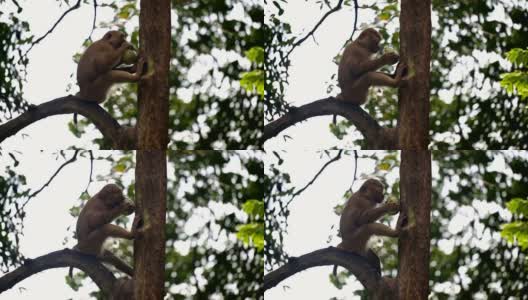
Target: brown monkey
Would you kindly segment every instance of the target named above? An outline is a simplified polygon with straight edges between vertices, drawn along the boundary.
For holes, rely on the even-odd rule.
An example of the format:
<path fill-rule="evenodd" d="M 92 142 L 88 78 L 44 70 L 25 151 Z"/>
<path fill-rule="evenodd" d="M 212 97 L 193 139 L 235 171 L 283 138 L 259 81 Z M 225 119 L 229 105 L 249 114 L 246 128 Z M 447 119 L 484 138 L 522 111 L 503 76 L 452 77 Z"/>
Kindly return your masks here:
<path fill-rule="evenodd" d="M 399 237 L 400 225 L 395 229 L 389 227 L 375 221 L 387 214 L 399 212 L 399 204 L 395 202 L 388 202 L 381 204 L 384 197 L 383 193 L 384 189 L 383 185 L 379 180 L 370 178 L 364 183 L 357 192 L 353 193 L 346 203 L 340 218 L 340 231 L 342 242 L 336 247 L 353 252 L 366 258 L 369 262 L 376 270 L 380 275 L 379 259 L 375 253 L 367 247 L 367 243 L 373 235 L 393 237 Z M 334 266 L 334 276 L 338 267 Z"/>
<path fill-rule="evenodd" d="M 98 257 L 105 262 L 110 263 L 120 270 L 133 277 L 133 271 L 131 267 L 109 251 L 104 249 L 103 244 L 108 237 L 113 237 L 129 239 L 133 239 L 137 233 L 137 225 L 140 219 L 136 216 L 131 232 L 116 225 L 109 223 L 121 215 L 129 215 L 134 212 L 135 206 L 130 202 L 125 200 L 122 190 L 116 184 L 107 184 L 100 191 L 87 201 L 86 205 L 82 209 L 77 220 L 76 231 L 76 236 L 78 242 L 74 249 L 86 254 L 90 254 Z"/>
<path fill-rule="evenodd" d="M 127 50 L 132 49 L 134 47 L 125 40 L 125 33 L 118 31 L 109 31 L 99 40 L 91 44 L 86 50 L 79 61 L 77 71 L 77 80 L 80 90 L 78 96 L 86 100 L 93 101 L 100 103 L 104 102 L 108 91 L 114 83 L 131 82 L 135 82 L 140 81 L 145 61 L 143 58 L 139 58 L 135 72 L 134 74 L 123 70 L 117 70 L 116 67 L 123 62 L 123 56 Z"/>
<path fill-rule="evenodd" d="M 394 78 L 391 75 L 375 71 L 385 65 L 391 65 L 398 62 L 399 58 L 398 54 L 391 52 L 385 53 L 379 58 L 372 59 L 371 56 L 380 50 L 381 35 L 374 28 L 367 28 L 360 34 L 358 38 L 351 43 L 346 47 L 339 64 L 338 71 L 338 84 L 341 89 L 341 93 L 336 98 L 344 100 L 357 105 L 361 105 L 365 103 L 367 99 L 369 86 L 386 86 L 397 87 L 402 85 L 405 80 L 402 76 L 406 69 L 404 64 L 399 65 Z"/>

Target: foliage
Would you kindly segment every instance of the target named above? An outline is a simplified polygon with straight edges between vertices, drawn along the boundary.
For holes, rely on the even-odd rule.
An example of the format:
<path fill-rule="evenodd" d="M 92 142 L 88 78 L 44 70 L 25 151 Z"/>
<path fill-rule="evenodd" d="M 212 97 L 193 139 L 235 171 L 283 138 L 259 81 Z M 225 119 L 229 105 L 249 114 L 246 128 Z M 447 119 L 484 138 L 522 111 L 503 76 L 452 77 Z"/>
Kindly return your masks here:
<path fill-rule="evenodd" d="M 28 61 L 22 49 L 26 46 L 29 40 L 26 37 L 29 30 L 29 26 L 27 22 L 20 19 L 15 15 L 22 11 L 22 8 L 18 5 L 16 14 L 12 13 L 7 14 L 7 11 L 0 11 L 0 107 L 0 121 L 11 118 L 14 113 L 18 114 L 26 110 L 29 104 L 23 98 L 23 85 L 25 78 L 25 71 Z M 0 0 L 0 4 L 4 2 Z"/>
<path fill-rule="evenodd" d="M 506 2 L 502 1 L 445 1 L 433 0 L 433 10 L 436 16 L 437 23 L 433 23 L 432 48 L 431 107 L 430 121 L 434 148 L 439 149 L 525 149 L 528 145 L 528 119 L 526 115 L 527 101 L 517 101 L 515 96 L 508 95 L 505 90 L 499 88 L 500 75 L 503 71 L 500 65 L 498 56 L 514 48 L 528 48 L 528 41 L 525 37 L 528 33 L 528 29 L 525 25 L 528 21 L 528 13 L 525 8 L 525 1 Z M 505 17 L 495 18 L 498 11 L 506 12 Z"/>
<path fill-rule="evenodd" d="M 237 237 L 241 240 L 246 244 L 250 244 L 251 241 L 255 247 L 259 250 L 263 250 L 264 244 L 264 223 L 261 221 L 264 217 L 264 205 L 263 201 L 255 200 L 249 200 L 245 202 L 242 208 L 254 221 L 250 223 L 238 226 L 238 230 Z"/>
<path fill-rule="evenodd" d="M 519 70 L 507 73 L 501 75 L 501 86 L 505 88 L 509 93 L 513 93 L 516 89 L 520 97 L 524 98 L 528 97 L 528 72 Z M 507 54 L 507 59 L 517 67 L 522 68 L 528 66 L 528 50 L 523 50 L 519 48 L 511 49 Z"/>
<path fill-rule="evenodd" d="M 528 197 L 528 159 L 523 152 L 501 151 L 433 151 L 434 161 L 438 173 L 433 176 L 433 193 L 431 227 L 431 268 L 430 279 L 432 283 L 430 299 L 446 299 L 450 296 L 462 299 L 473 299 L 482 294 L 488 299 L 521 296 L 523 287 L 528 278 L 528 261 L 525 253 L 519 252 L 517 247 L 500 238 L 501 227 L 504 223 L 502 209 L 506 204 L 507 199 Z M 504 166 L 500 168 L 500 161 L 504 161 Z"/>
<path fill-rule="evenodd" d="M 29 191 L 26 186 L 26 180 L 25 175 L 17 174 L 15 169 L 19 163 L 18 158 L 13 154 L 6 154 L 0 152 L 3 162 L 7 164 L 4 169 L 0 174 L 0 243 L 1 247 L 0 256 L 0 267 L 2 272 L 6 272 L 12 267 L 21 262 L 23 258 L 18 251 L 20 238 L 23 228 L 23 220 L 25 216 L 22 203 L 19 199 L 27 197 Z"/>
<path fill-rule="evenodd" d="M 241 86 L 249 92 L 255 92 L 262 98 L 264 95 L 264 71 L 261 69 L 257 69 L 252 71 L 242 73 L 242 76 L 240 82 Z M 254 47 L 245 53 L 247 58 L 258 67 L 262 66 L 264 62 L 264 49 L 261 47 Z"/>
<path fill-rule="evenodd" d="M 271 1 L 278 10 L 267 13 L 264 22 L 264 32 L 265 40 L 264 44 L 265 52 L 265 82 L 264 105 L 265 119 L 271 120 L 287 111 L 289 106 L 284 99 L 284 93 L 288 83 L 288 69 L 290 65 L 290 61 L 288 53 L 287 53 L 293 44 L 294 38 L 290 36 L 291 32 L 291 26 L 279 18 L 283 13 L 282 4 L 277 1 Z M 265 6 L 270 1 L 264 0 Z"/>
<path fill-rule="evenodd" d="M 528 221 L 515 221 L 503 225 L 501 233 L 501 236 L 513 244 L 516 240 L 520 247 L 525 251 L 528 247 Z M 520 215 L 525 217 L 528 216 L 528 200 L 519 198 L 515 198 L 506 204 L 506 207 L 514 214 Z"/>

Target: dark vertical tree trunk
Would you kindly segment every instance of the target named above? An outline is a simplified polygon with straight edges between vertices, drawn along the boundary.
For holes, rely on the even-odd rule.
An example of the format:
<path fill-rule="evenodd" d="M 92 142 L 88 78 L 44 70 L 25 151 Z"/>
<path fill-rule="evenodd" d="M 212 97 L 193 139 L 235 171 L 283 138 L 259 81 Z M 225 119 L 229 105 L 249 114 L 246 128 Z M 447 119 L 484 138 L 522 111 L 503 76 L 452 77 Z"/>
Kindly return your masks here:
<path fill-rule="evenodd" d="M 429 141 L 430 78 L 431 40 L 431 0 L 401 0 L 400 29 L 400 49 L 401 61 L 408 65 L 411 77 L 408 81 L 408 85 L 399 89 L 399 117 L 398 121 L 399 131 L 399 149 L 422 150 L 427 149 Z"/>
<path fill-rule="evenodd" d="M 143 225 L 144 231 L 141 238 L 135 240 L 134 247 L 135 288 L 134 293 L 135 299 L 162 300 L 164 295 L 165 235 L 165 227 L 167 180 L 166 152 L 168 141 L 168 103 L 169 93 L 168 80 L 170 56 L 170 0 L 140 0 L 140 53 L 148 58 L 149 70 L 154 68 L 154 74 L 147 79 L 140 82 L 138 92 L 139 117 L 137 126 L 138 130 L 138 149 L 136 155 L 136 196 L 137 210 L 143 218 Z"/>
<path fill-rule="evenodd" d="M 138 92 L 139 117 L 137 126 L 138 130 L 138 149 L 153 150 L 166 150 L 168 142 L 168 104 L 169 92 L 168 81 L 170 57 L 170 40 L 171 42 L 170 29 L 171 24 L 170 17 L 170 0 L 141 0 L 140 7 L 140 17 L 139 21 L 140 27 L 140 53 L 148 58 L 149 70 L 153 67 L 149 65 L 153 63 L 154 75 L 145 80 L 140 81 Z"/>
<path fill-rule="evenodd" d="M 136 156 L 136 196 L 137 208 L 141 213 L 143 217 L 143 224 L 144 232 L 141 238 L 135 240 L 134 249 L 135 289 L 135 299 L 145 299 L 159 300 L 163 299 L 164 291 L 165 241 L 165 226 L 167 182 L 166 165 L 167 164 L 165 151 L 155 150 L 150 151 L 144 150 L 138 150 Z"/>
<path fill-rule="evenodd" d="M 400 179 L 401 212 L 407 213 L 409 223 L 414 226 L 399 238 L 398 296 L 400 300 L 414 299 L 418 300 L 427 299 L 429 291 L 430 214 L 431 206 L 431 154 L 427 149 L 429 141 L 429 112 L 431 40 L 431 0 L 401 0 L 400 29 L 400 47 L 401 61 L 408 65 L 410 77 L 407 86 L 399 89 L 399 147 L 403 150 L 401 154 Z"/>
<path fill-rule="evenodd" d="M 429 293 L 430 222 L 431 200 L 431 155 L 430 151 L 420 151 L 404 150 L 401 153 L 400 182 L 401 211 L 407 214 L 408 222 L 411 226 L 409 230 L 404 234 L 400 235 L 399 242 L 399 267 L 398 271 L 399 287 L 399 299 L 407 299 L 426 300 Z"/>

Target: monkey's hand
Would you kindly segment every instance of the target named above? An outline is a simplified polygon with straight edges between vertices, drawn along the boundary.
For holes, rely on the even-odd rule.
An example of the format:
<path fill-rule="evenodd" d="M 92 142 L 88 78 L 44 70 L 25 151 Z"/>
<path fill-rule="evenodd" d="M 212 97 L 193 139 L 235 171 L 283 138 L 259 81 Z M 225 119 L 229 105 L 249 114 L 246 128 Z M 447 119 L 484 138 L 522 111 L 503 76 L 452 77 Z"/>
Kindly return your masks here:
<path fill-rule="evenodd" d="M 399 56 L 397 53 L 393 52 L 387 52 L 389 53 L 384 53 L 382 56 L 382 60 L 386 63 L 384 64 L 391 65 L 395 63 L 398 62 L 399 58 Z"/>
<path fill-rule="evenodd" d="M 138 214 L 136 214 L 132 225 L 132 232 L 134 236 L 134 238 L 138 238 L 139 237 L 143 234 L 144 230 L 144 228 L 142 228 L 143 223 L 142 221 L 142 217 Z"/>

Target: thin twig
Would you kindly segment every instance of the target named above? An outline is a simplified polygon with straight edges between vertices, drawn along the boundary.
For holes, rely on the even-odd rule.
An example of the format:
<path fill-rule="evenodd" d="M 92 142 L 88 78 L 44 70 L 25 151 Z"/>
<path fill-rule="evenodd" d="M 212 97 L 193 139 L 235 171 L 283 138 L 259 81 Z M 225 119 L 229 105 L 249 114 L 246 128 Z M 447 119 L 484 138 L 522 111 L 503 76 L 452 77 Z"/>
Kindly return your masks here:
<path fill-rule="evenodd" d="M 97 0 L 93 0 L 94 16 L 93 20 L 92 27 L 91 31 L 87 39 L 88 40 L 90 40 L 94 30 L 96 26 L 97 13 L 97 9 L 98 3 L 97 5 Z"/>
<path fill-rule="evenodd" d="M 58 25 L 67 14 L 74 10 L 79 8 L 80 6 L 81 0 L 78 0 L 76 4 L 64 12 L 61 16 L 55 23 L 46 33 L 31 44 L 30 48 L 26 51 L 25 56 L 26 56 L 33 47 L 35 45 L 41 41 L 51 33 Z"/>
<path fill-rule="evenodd" d="M 29 195 L 25 202 L 23 203 L 22 208 L 23 209 L 30 199 L 35 197 L 37 195 L 48 186 L 64 167 L 73 162 L 77 160 L 77 156 L 80 150 L 75 150 L 75 151 L 72 157 L 67 161 L 62 164 L 54 173 L 49 179 L 41 188 Z"/>
<path fill-rule="evenodd" d="M 324 21 L 329 15 L 341 9 L 342 5 L 342 4 L 344 0 L 339 0 L 339 1 L 336 6 L 327 12 L 317 23 L 311 31 L 302 38 L 295 42 L 290 50 L 287 54 L 286 56 L 289 56 L 294 49 L 315 33 L 315 32 L 318 28 Z"/>
<path fill-rule="evenodd" d="M 287 203 L 288 206 L 294 198 L 300 194 L 315 182 L 315 181 L 329 165 L 336 161 L 340 159 L 342 154 L 343 150 L 339 150 L 337 155 L 333 158 L 324 164 L 322 167 L 315 175 L 305 186 L 294 193 L 293 193 L 291 198 Z"/>
<path fill-rule="evenodd" d="M 357 150 L 354 150 L 354 161 L 355 159 L 354 173 L 351 185 L 350 186 L 349 191 L 351 192 L 353 191 L 352 188 L 355 182 L 357 174 L 358 158 L 358 154 Z"/>
<path fill-rule="evenodd" d="M 353 30 L 351 35 L 347 42 L 352 40 L 357 28 L 358 14 L 358 4 L 357 0 L 354 0 L 354 4 L 355 16 Z"/>
<path fill-rule="evenodd" d="M 90 185 L 93 181 L 92 179 L 93 169 L 93 164 L 94 160 L 93 151 L 91 150 L 89 150 L 90 162 L 90 167 L 89 180 L 85 190 L 85 192 L 87 192 Z"/>

